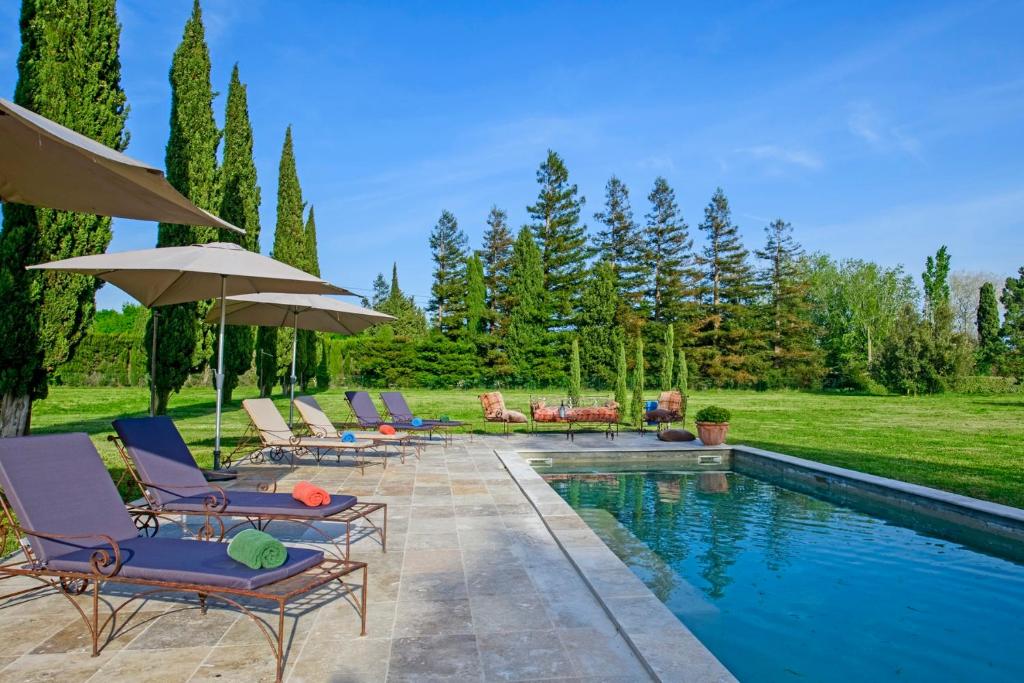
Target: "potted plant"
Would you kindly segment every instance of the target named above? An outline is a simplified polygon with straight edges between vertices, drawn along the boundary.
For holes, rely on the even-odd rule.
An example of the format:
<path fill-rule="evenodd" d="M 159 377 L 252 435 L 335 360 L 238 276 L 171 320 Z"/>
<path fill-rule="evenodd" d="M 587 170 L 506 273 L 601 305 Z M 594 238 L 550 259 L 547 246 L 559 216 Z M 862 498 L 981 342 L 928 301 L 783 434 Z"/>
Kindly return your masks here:
<path fill-rule="evenodd" d="M 712 405 L 699 410 L 695 417 L 698 435 L 703 444 L 707 446 L 716 446 L 725 442 L 729 425 L 730 411 L 724 408 Z"/>

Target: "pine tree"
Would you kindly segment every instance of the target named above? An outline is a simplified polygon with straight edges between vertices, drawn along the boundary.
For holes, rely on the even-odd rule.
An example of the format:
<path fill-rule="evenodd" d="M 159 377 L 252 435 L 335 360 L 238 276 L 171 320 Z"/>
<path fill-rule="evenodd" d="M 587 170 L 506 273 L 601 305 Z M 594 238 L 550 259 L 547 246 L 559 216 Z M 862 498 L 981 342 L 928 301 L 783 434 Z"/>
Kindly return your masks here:
<path fill-rule="evenodd" d="M 737 228 L 732 222 L 728 202 L 722 190 L 718 187 L 705 211 L 704 220 L 699 228 L 706 234 L 706 244 L 697 264 L 703 267 L 703 280 L 700 292 L 704 313 L 699 330 L 701 374 L 719 385 L 748 385 L 755 379 L 750 370 L 756 339 L 750 314 L 755 296 L 755 278 L 748 260 L 748 252 L 742 245 Z"/>
<path fill-rule="evenodd" d="M 983 374 L 992 374 L 999 366 L 1005 351 L 1005 344 L 1001 335 L 999 313 L 994 287 L 992 283 L 986 281 L 980 289 L 976 319 L 978 339 L 977 350 L 977 364 L 979 372 Z"/>
<path fill-rule="evenodd" d="M 375 329 L 383 331 L 384 327 L 390 328 L 396 336 L 408 339 L 419 339 L 427 334 L 427 322 L 423 311 L 415 305 L 413 297 L 408 297 L 401 291 L 397 271 L 397 264 L 394 262 L 390 288 L 385 287 L 384 294 L 386 298 L 378 305 L 374 305 L 375 309 L 396 317 L 395 321 L 386 325 L 377 326 Z"/>
<path fill-rule="evenodd" d="M 104 252 L 111 238 L 110 218 L 42 209 L 4 202 L 0 246 L 0 329 L 4 330 L 0 356 L 0 437 L 24 434 L 30 428 L 31 401 L 46 397 L 48 376 L 72 355 L 94 318 L 94 294 L 100 282 L 94 277 L 54 272 L 25 271 L 27 265 L 74 256 Z M 120 80 L 119 42 L 120 32 L 114 0 L 23 0 L 20 19 L 21 47 L 17 61 L 18 77 L 13 101 L 101 143 L 122 151 L 129 138 L 124 129 L 128 111 Z"/>
<path fill-rule="evenodd" d="M 669 391 L 673 388 L 674 368 L 675 351 L 674 334 L 674 326 L 670 323 L 666 328 L 662 352 L 662 358 L 660 372 L 660 383 L 662 391 Z"/>
<path fill-rule="evenodd" d="M 300 356 L 301 364 L 297 362 L 297 370 L 302 391 L 308 391 L 310 383 L 315 379 L 318 365 L 317 357 L 321 346 L 318 335 L 315 331 L 307 330 L 299 330 L 299 336 Z M 320 273 L 316 225 L 314 207 L 310 206 L 307 220 L 303 233 L 305 245 L 305 262 L 302 269 L 309 273 L 319 277 Z"/>
<path fill-rule="evenodd" d="M 541 253 L 528 228 L 524 227 L 520 232 L 514 246 L 509 278 L 509 294 L 510 312 L 506 337 L 506 352 L 517 381 L 521 384 L 529 384 L 539 381 L 549 374 L 547 360 L 549 349 L 544 303 L 543 270 Z"/>
<path fill-rule="evenodd" d="M 614 400 L 618 404 L 620 411 L 620 421 L 624 422 L 628 422 L 629 411 L 627 381 L 627 368 L 626 353 L 624 341 L 619 340 L 616 356 L 615 387 Z"/>
<path fill-rule="evenodd" d="M 575 324 L 579 294 L 586 272 L 586 263 L 590 255 L 586 234 L 586 226 L 580 223 L 580 213 L 585 202 L 578 194 L 578 186 L 569 183 L 568 171 L 562 159 L 553 151 L 549 150 L 546 159 L 537 172 L 537 181 L 540 187 L 537 203 L 526 208 L 533 222 L 530 226 L 542 256 L 543 278 L 542 286 L 545 293 L 545 318 L 550 329 L 558 329 Z"/>
<path fill-rule="evenodd" d="M 645 388 L 645 365 L 643 351 L 644 344 L 642 338 L 638 337 L 636 341 L 636 353 L 634 365 L 632 391 L 631 410 L 632 418 L 635 426 L 639 428 L 642 424 L 645 413 L 645 402 L 643 396 Z"/>
<path fill-rule="evenodd" d="M 648 198 L 652 209 L 647 215 L 642 243 L 648 276 L 646 281 L 645 306 L 651 320 L 658 323 L 669 323 L 682 321 L 687 318 L 688 301 L 696 296 L 701 274 L 695 263 L 693 244 L 688 227 L 679 214 L 674 191 L 663 177 L 657 177 Z"/>
<path fill-rule="evenodd" d="M 646 275 L 649 266 L 645 263 L 644 252 L 638 227 L 633 217 L 628 188 L 620 179 L 613 175 L 606 184 L 605 210 L 594 214 L 595 219 L 605 226 L 596 236 L 596 244 L 599 257 L 613 265 L 616 282 L 616 287 L 623 309 L 620 313 L 620 323 L 635 331 L 637 325 L 629 319 L 641 316 Z"/>
<path fill-rule="evenodd" d="M 468 240 L 464 232 L 459 228 L 456 218 L 451 212 L 444 210 L 430 235 L 430 245 L 434 264 L 433 275 L 434 280 L 431 289 L 431 298 L 428 308 L 432 315 L 434 327 L 443 334 L 453 338 L 461 329 L 463 324 L 466 277 L 466 253 Z"/>
<path fill-rule="evenodd" d="M 466 272 L 465 306 L 466 314 L 466 330 L 470 339 L 475 339 L 485 331 L 485 325 L 487 317 L 486 294 L 483 265 L 479 255 L 474 253 L 466 261 Z"/>
<path fill-rule="evenodd" d="M 372 284 L 372 294 L 369 302 L 372 309 L 379 310 L 387 302 L 390 296 L 390 288 L 382 273 L 378 273 Z"/>
<path fill-rule="evenodd" d="M 512 254 L 512 248 L 515 240 L 507 225 L 507 213 L 493 205 L 487 219 L 487 228 L 483 237 L 483 256 L 484 280 L 487 292 L 487 307 L 490 312 L 488 323 L 489 330 L 500 334 L 509 313 L 508 300 L 508 280 Z"/>
<path fill-rule="evenodd" d="M 579 406 L 581 402 L 582 386 L 580 355 L 579 339 L 574 336 L 571 343 L 570 362 L 570 369 L 568 379 L 567 394 L 572 406 Z"/>
<path fill-rule="evenodd" d="M 253 153 L 253 134 L 248 111 L 246 86 L 240 81 L 238 65 L 233 68 L 228 89 L 224 133 L 223 159 L 219 176 L 221 188 L 220 216 L 225 220 L 245 230 L 245 236 L 229 231 L 222 231 L 221 240 L 240 244 L 250 251 L 259 252 L 259 210 L 261 199 Z M 233 389 L 237 386 L 239 376 L 248 371 L 253 362 L 255 332 L 253 327 L 234 325 L 225 328 L 225 353 L 223 394 L 225 403 L 230 401 Z M 211 366 L 217 366 L 215 346 Z"/>
<path fill-rule="evenodd" d="M 1018 270 L 1018 277 L 1007 278 L 1000 299 L 1004 309 L 1004 317 L 1002 331 L 1002 335 L 1007 346 L 1006 358 L 1009 371 L 1019 379 L 1024 378 L 1024 266 Z"/>
<path fill-rule="evenodd" d="M 613 266 L 602 260 L 595 263 L 589 272 L 581 297 L 581 307 L 578 325 L 578 336 L 580 340 L 583 375 L 590 387 L 611 387 L 615 381 L 615 350 L 623 338 L 623 329 L 618 325 L 617 314 L 620 309 Z"/>
<path fill-rule="evenodd" d="M 688 384 L 689 374 L 686 355 L 684 350 L 680 348 L 678 352 L 678 356 L 676 364 L 677 379 L 676 380 L 676 386 L 684 396 L 688 394 Z"/>
<path fill-rule="evenodd" d="M 772 377 L 770 383 L 775 385 L 810 387 L 818 383 L 823 370 L 820 355 L 816 347 L 816 338 L 812 318 L 810 291 L 811 287 L 810 277 L 803 261 L 803 249 L 793 238 L 792 225 L 778 218 L 765 228 L 766 243 L 764 248 L 756 251 L 757 257 L 766 263 L 758 276 L 766 303 L 767 333 Z"/>
<path fill-rule="evenodd" d="M 192 14 L 185 26 L 182 40 L 174 54 L 170 71 L 171 99 L 170 132 L 166 150 L 166 175 L 168 182 L 200 208 L 213 210 L 218 206 L 217 147 L 221 136 L 214 119 L 212 104 L 214 97 L 210 80 L 210 59 L 199 1 L 195 0 Z M 161 307 L 158 313 L 157 375 L 155 385 L 157 414 L 165 414 L 170 393 L 179 391 L 190 373 L 199 370 L 212 354 L 214 327 L 204 328 L 201 322 L 211 302 L 196 302 Z M 219 229 L 160 223 L 158 233 L 157 247 L 178 246 L 210 242 L 219 239 Z M 151 347 L 152 322 L 151 318 L 145 346 L 149 354 Z"/>
<path fill-rule="evenodd" d="M 271 257 L 284 263 L 303 270 L 309 267 L 308 241 L 305 233 L 304 218 L 304 203 L 297 171 L 292 130 L 290 124 L 286 130 L 279 165 L 275 234 Z M 291 363 L 294 332 L 282 330 L 276 337 L 275 357 L 277 368 L 276 373 L 283 388 L 287 390 L 290 386 Z M 296 343 L 296 381 L 302 378 L 307 356 L 307 346 L 303 343 Z"/>

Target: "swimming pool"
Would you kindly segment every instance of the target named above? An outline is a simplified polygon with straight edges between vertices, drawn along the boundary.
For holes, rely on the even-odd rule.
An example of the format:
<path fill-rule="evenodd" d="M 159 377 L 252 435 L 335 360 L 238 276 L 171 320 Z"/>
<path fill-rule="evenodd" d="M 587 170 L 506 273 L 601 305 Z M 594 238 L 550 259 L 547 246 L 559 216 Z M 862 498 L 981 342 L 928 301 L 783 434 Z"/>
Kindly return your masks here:
<path fill-rule="evenodd" d="M 639 472 L 543 472 L 545 478 L 607 544 L 741 681 L 1024 681 L 1024 658 L 1019 651 L 1024 638 L 1024 564 L 980 549 L 988 546 L 983 535 L 959 530 L 954 542 L 935 532 L 934 523 L 916 525 L 902 515 L 897 522 L 780 486 L 769 478 L 726 472 L 664 470 Z"/>

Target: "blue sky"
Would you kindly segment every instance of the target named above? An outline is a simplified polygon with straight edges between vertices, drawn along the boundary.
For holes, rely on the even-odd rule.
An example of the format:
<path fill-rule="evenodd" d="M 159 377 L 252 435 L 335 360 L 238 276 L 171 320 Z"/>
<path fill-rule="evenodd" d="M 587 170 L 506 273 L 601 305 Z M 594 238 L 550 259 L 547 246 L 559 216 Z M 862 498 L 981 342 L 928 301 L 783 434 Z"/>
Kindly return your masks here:
<path fill-rule="evenodd" d="M 454 212 L 474 247 L 479 244 L 490 205 L 505 208 L 515 229 L 527 220 L 525 208 L 536 196 L 535 171 L 549 147 L 561 153 L 587 201 L 584 215 L 593 231 L 607 177 L 617 173 L 631 189 L 635 215 L 642 218 L 654 176 L 665 175 L 676 191 L 686 220 L 694 231 L 714 187 L 723 186 L 749 248 L 760 245 L 763 227 L 776 216 L 791 221 L 806 249 L 905 265 L 917 275 L 926 255 L 945 242 L 952 252 L 954 270 L 984 270 L 1006 275 L 1024 264 L 1024 2 L 502 3 L 367 3 L 204 0 L 219 122 L 231 67 L 237 60 L 249 93 L 262 195 L 263 251 L 272 244 L 278 160 L 286 124 L 293 123 L 300 178 L 307 201 L 316 206 L 322 274 L 338 284 L 366 291 L 375 275 L 397 261 L 403 287 L 425 303 L 431 279 L 427 235 L 443 208 Z M 131 103 L 129 154 L 162 167 L 170 111 L 167 72 L 192 0 L 121 0 L 123 83 Z M 18 3 L 10 0 L 0 6 L 0 92 L 10 98 L 15 83 Z M 117 220 L 112 251 L 154 246 L 156 224 Z M 98 296 L 102 307 L 119 306 L 126 296 L 108 285 Z"/>

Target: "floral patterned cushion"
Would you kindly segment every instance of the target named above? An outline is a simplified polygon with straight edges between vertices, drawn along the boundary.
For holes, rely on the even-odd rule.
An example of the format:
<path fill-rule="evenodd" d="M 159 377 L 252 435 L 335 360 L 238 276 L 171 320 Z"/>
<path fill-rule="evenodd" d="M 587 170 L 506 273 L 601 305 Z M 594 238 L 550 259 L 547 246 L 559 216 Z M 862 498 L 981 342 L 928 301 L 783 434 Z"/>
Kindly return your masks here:
<path fill-rule="evenodd" d="M 618 422 L 618 407 L 598 406 L 596 407 L 587 407 L 575 408 L 570 411 L 570 419 L 581 422 Z"/>
<path fill-rule="evenodd" d="M 486 419 L 502 420 L 505 407 L 501 392 L 496 391 L 482 394 L 479 397 L 484 413 Z"/>
<path fill-rule="evenodd" d="M 659 396 L 658 403 L 658 409 L 673 414 L 681 414 L 683 404 L 684 400 L 680 391 L 675 390 L 661 392 Z"/>
<path fill-rule="evenodd" d="M 538 422 L 556 422 L 560 421 L 559 412 L 559 407 L 546 407 L 543 402 L 535 402 L 531 404 L 531 413 L 534 420 Z"/>

